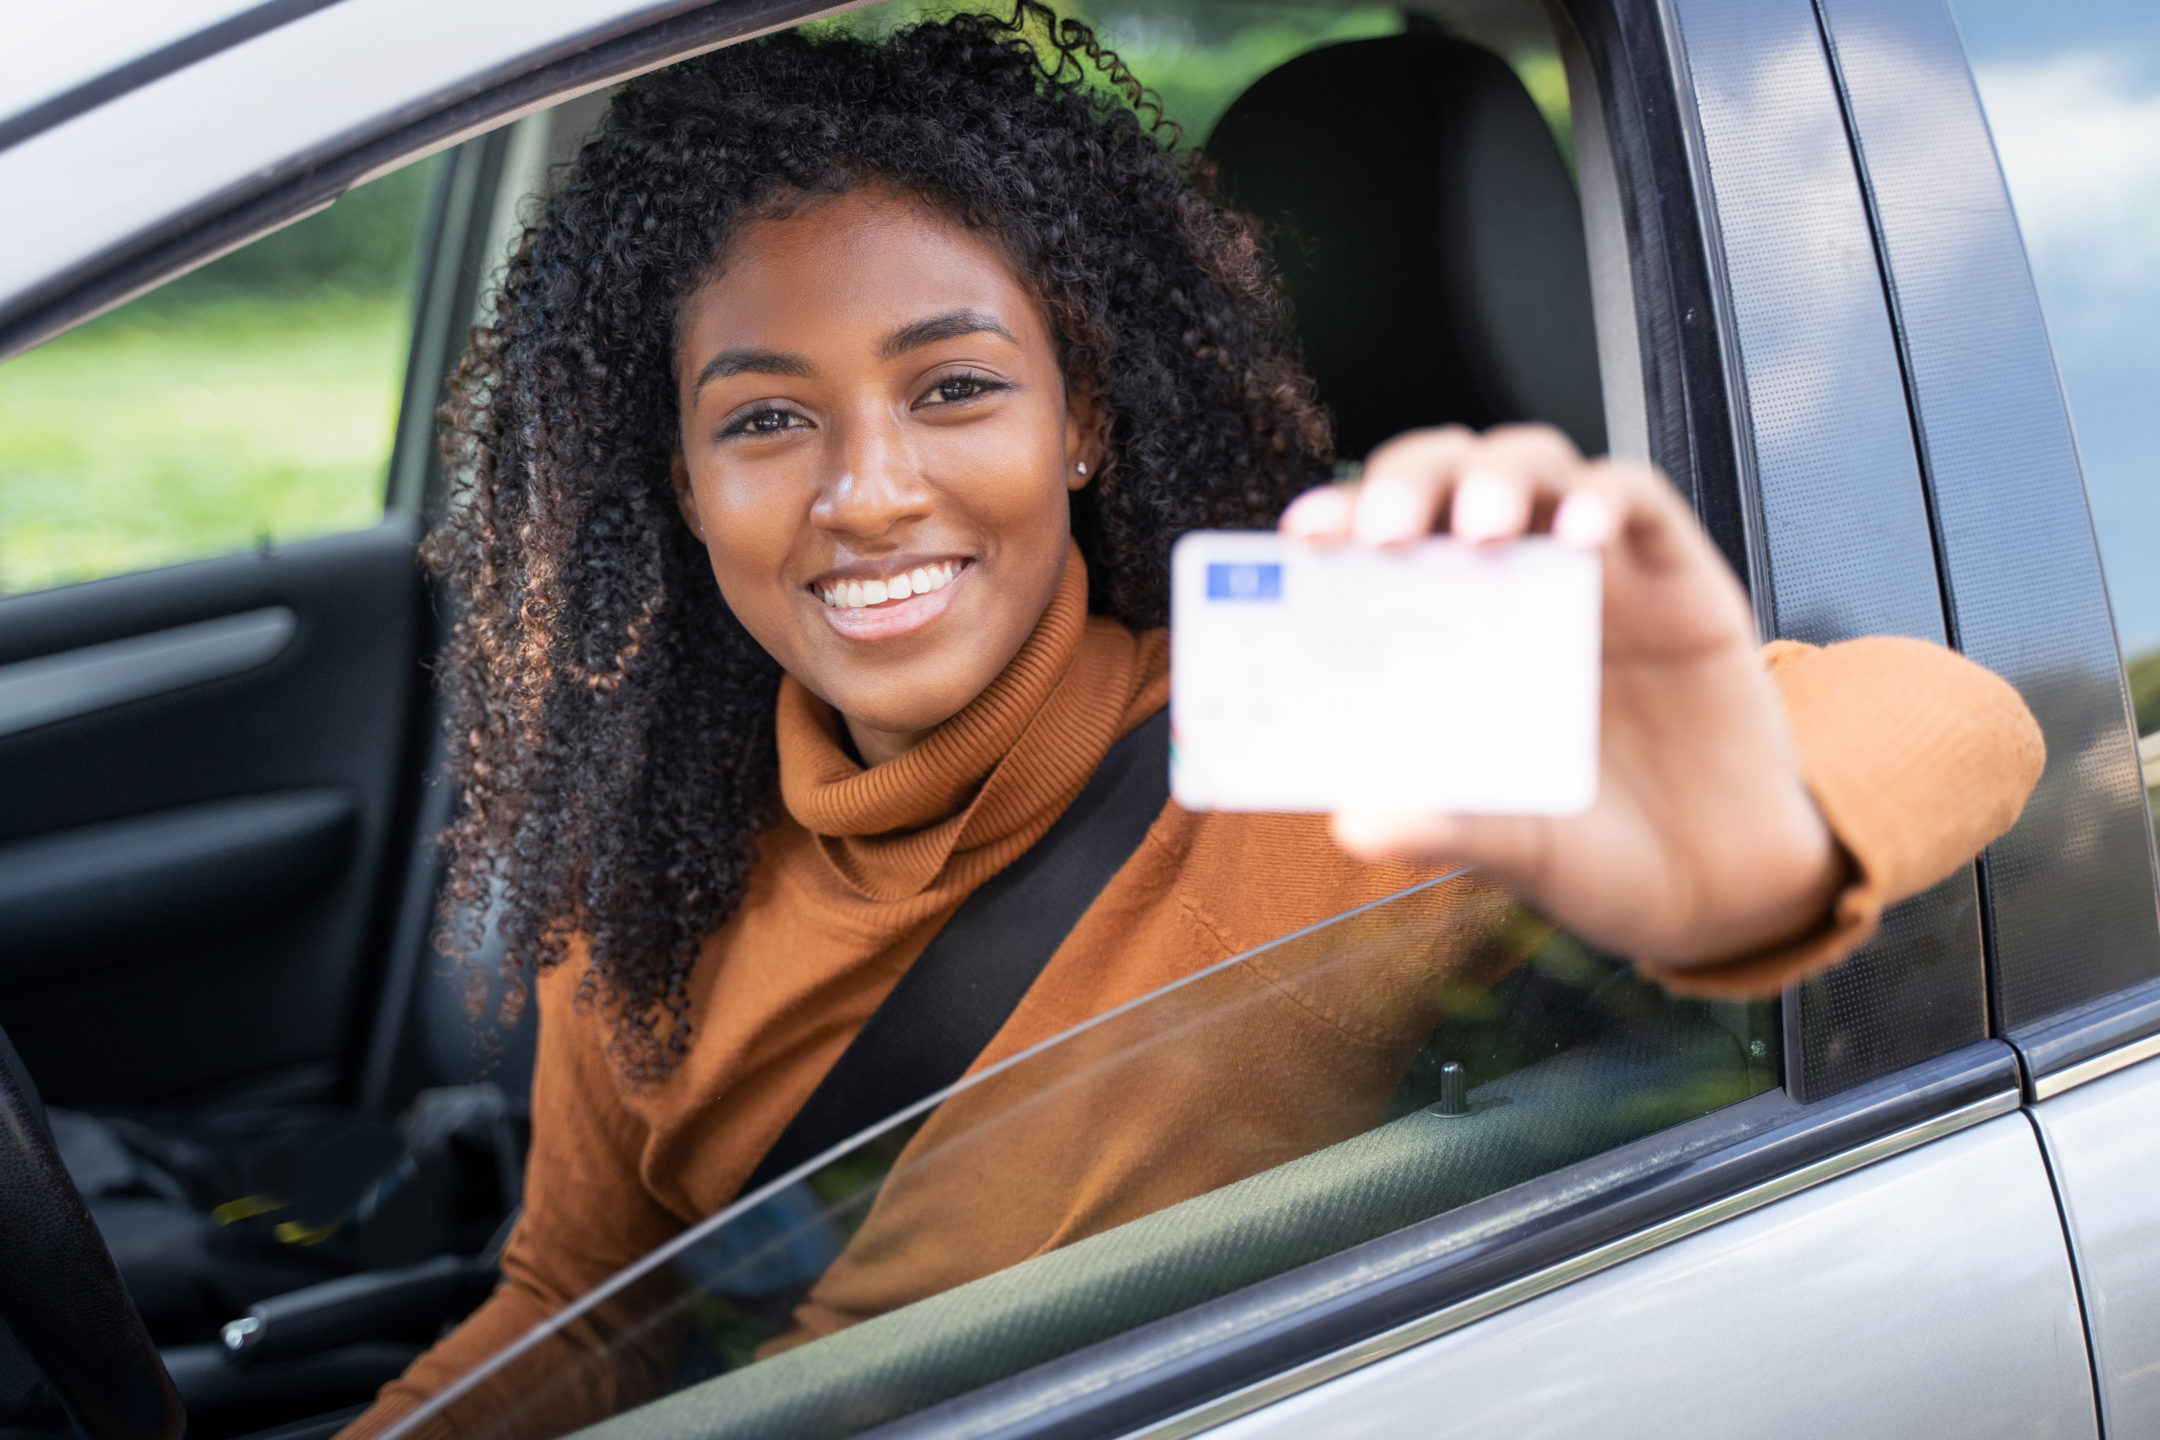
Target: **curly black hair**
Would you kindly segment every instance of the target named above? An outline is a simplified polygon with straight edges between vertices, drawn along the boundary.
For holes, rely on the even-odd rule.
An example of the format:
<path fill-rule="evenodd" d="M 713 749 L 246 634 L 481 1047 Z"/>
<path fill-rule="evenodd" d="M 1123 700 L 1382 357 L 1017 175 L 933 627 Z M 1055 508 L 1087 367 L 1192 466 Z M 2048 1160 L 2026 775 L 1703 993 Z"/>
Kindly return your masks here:
<path fill-rule="evenodd" d="M 450 870 L 438 947 L 470 956 L 491 905 L 508 955 L 507 1019 L 524 1003 L 524 978 L 584 952 L 578 1004 L 600 1003 L 611 1019 L 616 1062 L 641 1081 L 666 1073 L 687 1040 L 686 982 L 701 942 L 737 907 L 777 800 L 774 710 L 779 670 L 723 604 L 704 549 L 679 518 L 669 476 L 677 436 L 676 327 L 681 303 L 713 272 L 737 228 L 802 198 L 875 182 L 921 198 L 995 237 L 1048 316 L 1068 385 L 1097 399 L 1107 418 L 1107 450 L 1095 481 L 1075 497 L 1074 528 L 1090 570 L 1092 606 L 1138 629 L 1166 622 L 1169 547 L 1186 530 L 1269 526 L 1292 496 L 1329 475 L 1328 421 L 1288 349 L 1286 304 L 1251 221 L 1215 198 L 1212 175 L 1122 63 L 1082 25 L 1023 0 L 1010 18 L 973 14 L 903 28 L 882 41 L 795 30 L 719 50 L 629 83 L 517 247 L 487 323 L 477 328 L 443 409 L 451 504 L 423 551 L 459 602 L 442 667 L 460 812 L 444 837 Z"/>

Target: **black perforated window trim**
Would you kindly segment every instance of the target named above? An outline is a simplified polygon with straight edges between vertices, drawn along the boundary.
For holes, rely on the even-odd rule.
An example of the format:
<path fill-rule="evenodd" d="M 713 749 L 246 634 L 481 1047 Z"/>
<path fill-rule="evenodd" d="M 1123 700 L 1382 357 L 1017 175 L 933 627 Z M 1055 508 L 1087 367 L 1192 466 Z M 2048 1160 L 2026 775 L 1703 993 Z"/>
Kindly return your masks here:
<path fill-rule="evenodd" d="M 1944 600 L 1899 347 L 1894 336 L 1877 249 L 1830 60 L 1811 0 L 1762 0 L 1746 6 L 1664 0 L 1678 60 L 1679 105 L 1694 114 L 1692 180 L 1702 194 L 1733 391 L 1742 401 L 1732 420 L 1742 458 L 1743 512 L 1750 517 L 1751 587 L 1767 633 L 1819 644 L 1874 633 L 1946 640 Z M 1833 1094 L 1978 1039 L 1989 1032 L 1976 881 L 1969 866 L 1931 890 L 1891 908 L 1877 937 L 1846 963 L 1788 994 L 1784 1008 L 1788 1087 L 1802 1100 Z"/>
<path fill-rule="evenodd" d="M 1955 641 L 1962 651 L 2014 683 L 2042 724 L 2050 762 L 2020 821 L 1984 858 L 1993 1032 L 2018 1034 L 2160 975 L 2160 908 L 2156 908 L 2153 844 L 2127 698 L 2074 440 L 2025 252 L 1958 34 L 1943 0 L 1815 0 L 1837 71 L 1851 135 L 1868 183 L 1872 225 L 1883 256 Z"/>

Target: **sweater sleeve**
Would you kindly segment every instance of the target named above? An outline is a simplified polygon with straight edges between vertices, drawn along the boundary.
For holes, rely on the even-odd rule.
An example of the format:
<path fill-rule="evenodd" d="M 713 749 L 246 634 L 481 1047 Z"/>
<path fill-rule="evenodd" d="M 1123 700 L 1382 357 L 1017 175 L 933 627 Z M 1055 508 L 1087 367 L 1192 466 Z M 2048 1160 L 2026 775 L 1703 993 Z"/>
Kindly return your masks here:
<path fill-rule="evenodd" d="M 1949 876 L 2016 821 L 2045 764 L 2045 746 L 2039 727 L 2015 689 L 1992 672 L 1939 645 L 1898 637 L 1868 637 L 1819 648 L 1781 639 L 1763 650 L 1791 723 L 1804 780 L 1849 863 L 1849 879 L 1818 928 L 1788 943 L 1705 965 L 1679 966 L 1640 961 L 1639 970 L 1676 993 L 1715 998 L 1760 998 L 1833 965 L 1872 935 L 1884 908 Z"/>
<path fill-rule="evenodd" d="M 621 1098 L 602 1019 L 573 1004 L 583 957 L 573 954 L 538 983 L 539 1033 L 532 1094 L 533 1130 L 522 1213 L 502 1255 L 503 1281 L 489 1300 L 381 1391 L 374 1405 L 343 1431 L 338 1440 L 363 1440 L 383 1432 L 575 1299 L 679 1232 L 682 1224 L 651 1197 L 639 1178 L 646 1124 Z M 532 1431 L 534 1415 L 546 1417 L 541 1433 L 560 1434 L 639 1402 L 665 1378 L 667 1327 L 651 1325 L 654 1296 L 632 1292 L 589 1313 L 454 1402 L 450 1411 L 420 1431 L 429 1440 L 475 1435 L 513 1437 Z"/>

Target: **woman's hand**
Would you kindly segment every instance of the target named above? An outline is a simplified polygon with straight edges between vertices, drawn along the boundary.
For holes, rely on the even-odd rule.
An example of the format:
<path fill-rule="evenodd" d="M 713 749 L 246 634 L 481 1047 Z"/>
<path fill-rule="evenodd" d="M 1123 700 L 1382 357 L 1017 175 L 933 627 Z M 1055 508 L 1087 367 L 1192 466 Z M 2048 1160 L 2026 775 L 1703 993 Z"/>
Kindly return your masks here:
<path fill-rule="evenodd" d="M 1524 817 L 1344 812 L 1334 818 L 1338 841 L 1361 856 L 1474 862 L 1552 920 L 1601 948 L 1676 965 L 1733 957 L 1801 935 L 1822 921 L 1847 872 L 1841 851 L 1805 788 L 1778 693 L 1762 661 L 1746 596 L 1683 502 L 1661 475 L 1642 465 L 1584 459 L 1564 436 L 1547 426 L 1511 426 L 1478 435 L 1459 427 L 1411 432 L 1374 451 L 1359 482 L 1313 490 L 1293 504 L 1280 522 L 1284 534 L 1321 544 L 1402 545 L 1442 530 L 1470 543 L 1500 546 L 1537 531 L 1604 556 L 1601 777 L 1596 804 L 1576 817 Z"/>

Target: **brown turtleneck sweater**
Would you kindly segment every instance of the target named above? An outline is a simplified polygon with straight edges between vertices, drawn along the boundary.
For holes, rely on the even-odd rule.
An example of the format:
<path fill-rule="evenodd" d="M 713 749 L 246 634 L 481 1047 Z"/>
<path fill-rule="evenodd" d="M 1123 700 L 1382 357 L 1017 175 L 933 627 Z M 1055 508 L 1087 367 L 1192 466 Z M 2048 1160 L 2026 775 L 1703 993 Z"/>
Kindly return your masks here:
<path fill-rule="evenodd" d="M 785 818 L 767 833 L 742 906 L 707 942 L 690 980 L 690 1052 L 663 1082 L 636 1089 L 608 1061 L 606 1021 L 576 1003 L 577 957 L 543 977 L 525 1213 L 503 1256 L 504 1282 L 492 1299 L 388 1388 L 346 1436 L 372 1435 L 621 1267 L 724 1206 L 887 992 L 971 890 L 1027 849 L 1077 795 L 1111 743 L 1167 703 L 1167 636 L 1087 615 L 1085 573 L 1076 556 L 1047 614 L 1007 670 L 968 707 L 903 756 L 867 771 L 848 755 L 831 708 L 784 680 L 777 719 Z M 802 1335 L 824 1334 L 1356 1134 L 1379 1121 L 1406 1065 L 1456 996 L 1497 976 L 1550 934 L 1496 887 L 1470 874 L 1205 977 L 946 1103 L 908 1144 L 863 1226 L 796 1315 Z M 2007 684 L 1950 652 L 1912 640 L 1872 639 L 1817 649 L 1780 641 L 1767 648 L 1814 796 L 1852 860 L 1854 878 L 1819 931 L 1794 944 L 1705 970 L 1646 972 L 1694 994 L 1759 995 L 1835 961 L 1870 933 L 1883 906 L 1948 874 L 2014 820 L 2043 762 L 2038 728 Z M 1331 843 L 1321 817 L 1189 813 L 1171 806 L 1063 944 L 977 1065 L 979 1069 L 1167 983 L 1439 872 L 1352 862 Z M 660 1365 L 596 1314 L 549 1343 L 548 1430 L 558 1434 L 651 1392 Z M 533 1402 L 529 1380 L 481 1386 L 433 1433 L 479 1435 Z M 613 1341 L 606 1363 L 579 1364 L 579 1352 Z"/>

